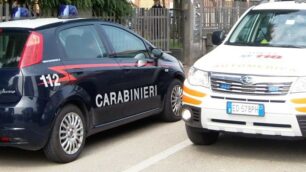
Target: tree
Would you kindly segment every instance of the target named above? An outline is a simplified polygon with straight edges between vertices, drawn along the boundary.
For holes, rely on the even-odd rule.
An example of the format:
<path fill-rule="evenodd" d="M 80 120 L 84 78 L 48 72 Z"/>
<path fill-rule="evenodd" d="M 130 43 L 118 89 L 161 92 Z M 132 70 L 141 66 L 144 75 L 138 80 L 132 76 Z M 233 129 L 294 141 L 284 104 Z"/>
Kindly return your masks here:
<path fill-rule="evenodd" d="M 130 13 L 132 8 L 132 7 L 131 3 L 127 2 L 127 0 L 40 0 L 40 2 L 42 9 L 53 9 L 58 8 L 60 4 L 70 4 L 75 5 L 79 8 L 84 9 L 92 8 L 94 12 L 98 11 L 102 11 L 106 13 L 112 14 L 118 16 L 123 16 Z M 25 0 L 28 1 L 32 1 L 30 0 Z"/>
<path fill-rule="evenodd" d="M 93 9 L 96 14 L 94 15 L 99 16 L 101 16 L 101 12 L 107 15 L 117 16 L 115 17 L 125 16 L 130 14 L 132 10 L 132 3 L 131 3 L 126 0 L 92 0 Z"/>

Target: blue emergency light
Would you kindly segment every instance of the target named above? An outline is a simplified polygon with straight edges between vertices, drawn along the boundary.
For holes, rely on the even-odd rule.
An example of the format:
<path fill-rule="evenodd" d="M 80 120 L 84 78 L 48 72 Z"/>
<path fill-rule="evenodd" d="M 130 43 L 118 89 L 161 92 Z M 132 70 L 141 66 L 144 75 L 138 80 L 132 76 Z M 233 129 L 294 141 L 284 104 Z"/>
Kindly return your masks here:
<path fill-rule="evenodd" d="M 25 18 L 30 17 L 30 13 L 28 9 L 24 7 L 16 7 L 12 9 L 12 18 L 15 19 Z"/>
<path fill-rule="evenodd" d="M 77 6 L 69 5 L 61 5 L 59 9 L 59 17 L 63 18 L 76 17 L 78 16 L 78 11 L 76 7 Z"/>

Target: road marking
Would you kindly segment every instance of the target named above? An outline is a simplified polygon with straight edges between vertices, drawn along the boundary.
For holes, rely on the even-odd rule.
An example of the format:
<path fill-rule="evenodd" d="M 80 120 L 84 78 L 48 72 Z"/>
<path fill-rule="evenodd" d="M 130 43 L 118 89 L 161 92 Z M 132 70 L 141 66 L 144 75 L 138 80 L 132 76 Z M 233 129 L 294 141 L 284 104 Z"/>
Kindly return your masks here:
<path fill-rule="evenodd" d="M 164 151 L 159 153 L 154 156 L 147 159 L 139 163 L 124 171 L 122 172 L 139 172 L 147 168 L 152 165 L 157 163 L 160 161 L 165 159 L 171 155 L 174 154 L 179 151 L 192 144 L 190 141 L 191 140 L 184 140 L 184 141 L 171 147 Z"/>

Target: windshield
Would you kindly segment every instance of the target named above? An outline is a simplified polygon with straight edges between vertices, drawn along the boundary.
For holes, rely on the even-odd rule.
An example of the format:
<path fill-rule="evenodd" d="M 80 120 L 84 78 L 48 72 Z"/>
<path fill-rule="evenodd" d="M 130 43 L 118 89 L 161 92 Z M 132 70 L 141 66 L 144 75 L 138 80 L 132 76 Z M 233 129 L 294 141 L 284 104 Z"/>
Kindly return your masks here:
<path fill-rule="evenodd" d="M 287 10 L 275 11 L 257 10 L 253 10 L 248 13 L 239 24 L 234 31 L 229 39 L 228 44 L 235 45 L 258 46 L 286 47 L 306 48 L 306 10 Z"/>

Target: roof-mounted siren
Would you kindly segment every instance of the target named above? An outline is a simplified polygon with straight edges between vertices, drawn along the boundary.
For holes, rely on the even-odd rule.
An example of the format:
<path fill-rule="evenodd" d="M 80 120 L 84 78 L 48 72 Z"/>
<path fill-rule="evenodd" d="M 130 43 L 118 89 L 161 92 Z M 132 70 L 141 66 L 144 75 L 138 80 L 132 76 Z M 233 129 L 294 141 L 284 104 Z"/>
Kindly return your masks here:
<path fill-rule="evenodd" d="M 12 15 L 11 13 L 12 17 L 12 20 L 15 20 L 27 18 L 31 17 L 30 13 L 28 9 L 24 7 L 16 7 L 12 9 Z"/>
<path fill-rule="evenodd" d="M 60 18 L 74 18 L 78 17 L 78 11 L 76 7 L 77 6 L 71 5 L 61 5 L 59 9 L 59 13 L 58 16 Z"/>

